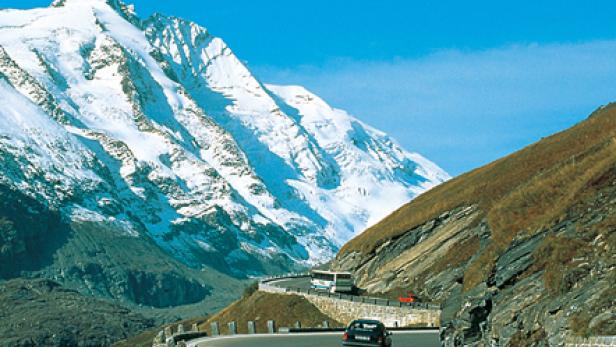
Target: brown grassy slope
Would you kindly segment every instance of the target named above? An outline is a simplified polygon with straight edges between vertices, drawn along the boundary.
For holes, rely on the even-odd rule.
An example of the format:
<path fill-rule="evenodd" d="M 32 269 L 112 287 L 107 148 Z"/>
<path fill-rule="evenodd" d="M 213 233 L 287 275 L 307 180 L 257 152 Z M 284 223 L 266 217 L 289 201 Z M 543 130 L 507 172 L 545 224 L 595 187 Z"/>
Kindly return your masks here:
<path fill-rule="evenodd" d="M 491 226 L 502 229 L 507 228 L 510 221 L 528 213 L 542 213 L 533 209 L 542 200 L 540 194 L 527 202 L 520 202 L 520 197 L 510 196 L 533 179 L 547 173 L 562 181 L 567 179 L 566 173 L 580 173 L 593 166 L 593 162 L 587 161 L 583 167 L 579 165 L 584 159 L 603 150 L 601 154 L 606 154 L 605 147 L 611 143 L 616 134 L 616 105 L 610 105 L 595 112 L 591 117 L 570 129 L 546 138 L 515 153 L 453 179 L 421 195 L 411 202 L 396 211 L 346 244 L 339 252 L 344 253 L 359 251 L 366 255 L 388 240 L 399 236 L 409 230 L 444 212 L 460 206 L 478 203 L 481 210 L 490 218 Z M 519 204 L 514 211 L 505 211 L 509 206 L 502 200 L 508 196 L 512 205 Z M 539 184 L 550 184 L 550 182 L 542 182 Z M 559 172 L 564 167 L 567 171 Z M 553 206 L 557 211 L 559 206 Z M 554 211 L 550 215 L 558 214 Z"/>
<path fill-rule="evenodd" d="M 228 333 L 228 323 L 236 320 L 239 333 L 247 333 L 247 322 L 251 320 L 256 322 L 257 332 L 263 332 L 267 331 L 267 320 L 275 320 L 278 327 L 293 327 L 296 321 L 300 321 L 303 327 L 316 327 L 321 326 L 323 321 L 328 320 L 331 326 L 342 326 L 342 324 L 327 316 L 322 313 L 313 305 L 304 298 L 296 295 L 282 295 L 259 292 L 255 292 L 248 296 L 243 298 L 235 302 L 225 309 L 213 316 L 200 327 L 210 334 L 210 322 L 218 321 L 222 333 Z"/>
<path fill-rule="evenodd" d="M 597 111 L 586 120 L 570 129 L 546 138 L 522 150 L 445 183 L 424 194 L 398 210 L 345 245 L 339 254 L 356 251 L 366 254 L 372 253 L 378 246 L 435 217 L 444 212 L 460 206 L 477 204 L 483 216 L 487 218 L 492 232 L 490 245 L 468 268 L 464 277 L 464 286 L 467 290 L 486 278 L 486 267 L 492 265 L 497 255 L 505 249 L 515 237 L 529 235 L 561 218 L 567 209 L 572 206 L 588 185 L 616 164 L 616 105 L 610 105 Z"/>

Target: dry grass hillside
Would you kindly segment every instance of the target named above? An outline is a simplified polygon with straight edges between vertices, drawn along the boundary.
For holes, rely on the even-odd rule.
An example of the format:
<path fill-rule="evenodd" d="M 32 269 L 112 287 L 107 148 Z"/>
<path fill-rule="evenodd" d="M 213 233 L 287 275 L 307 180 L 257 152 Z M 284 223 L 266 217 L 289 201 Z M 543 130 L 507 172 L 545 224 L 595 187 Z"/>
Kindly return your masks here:
<path fill-rule="evenodd" d="M 275 320 L 278 327 L 293 327 L 296 321 L 300 321 L 303 327 L 317 327 L 321 326 L 323 321 L 328 320 L 331 326 L 342 326 L 342 324 L 327 316 L 320 312 L 316 307 L 301 296 L 291 295 L 273 294 L 256 291 L 251 294 L 246 295 L 241 299 L 237 301 L 218 313 L 211 317 L 208 321 L 201 325 L 201 329 L 211 333 L 210 328 L 210 324 L 215 321 L 218 322 L 222 333 L 228 333 L 228 323 L 232 321 L 236 321 L 239 333 L 247 333 L 247 325 L 248 321 L 255 321 L 257 332 L 263 332 L 267 331 L 267 320 Z"/>
<path fill-rule="evenodd" d="M 248 333 L 248 321 L 255 321 L 257 332 L 263 333 L 267 331 L 267 320 L 275 320 L 277 327 L 293 327 L 296 321 L 300 321 L 303 327 L 320 327 L 325 320 L 329 321 L 330 326 L 341 327 L 342 324 L 320 312 L 316 307 L 301 296 L 291 295 L 274 294 L 257 291 L 256 282 L 245 289 L 243 297 L 210 317 L 200 317 L 172 323 L 145 331 L 140 334 L 116 343 L 112 347 L 149 347 L 157 333 L 167 327 L 171 327 L 174 332 L 179 324 L 183 324 L 185 329 L 189 329 L 194 323 L 198 324 L 200 330 L 211 334 L 211 323 L 215 321 L 219 323 L 220 334 L 228 334 L 228 322 L 236 321 L 239 333 Z"/>
<path fill-rule="evenodd" d="M 481 217 L 486 217 L 492 232 L 490 244 L 468 268 L 464 277 L 466 288 L 470 288 L 486 278 L 485 269 L 492 265 L 499 253 L 506 249 L 517 236 L 530 236 L 538 230 L 558 221 L 592 182 L 614 167 L 616 160 L 616 105 L 612 104 L 598 110 L 587 119 L 572 128 L 544 139 L 519 151 L 485 166 L 460 176 L 427 192 L 401 208 L 345 245 L 339 255 L 354 252 L 370 254 L 387 241 L 394 239 L 444 212 L 462 206 L 477 205 Z M 468 258 L 469 254 L 460 254 Z"/>

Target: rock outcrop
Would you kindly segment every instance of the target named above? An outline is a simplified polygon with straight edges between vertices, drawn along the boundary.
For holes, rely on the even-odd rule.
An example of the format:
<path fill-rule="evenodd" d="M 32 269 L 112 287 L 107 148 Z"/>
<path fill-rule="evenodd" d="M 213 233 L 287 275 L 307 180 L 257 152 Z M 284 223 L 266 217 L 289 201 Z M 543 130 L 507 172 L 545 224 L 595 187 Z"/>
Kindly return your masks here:
<path fill-rule="evenodd" d="M 455 179 L 423 195 L 352 241 L 338 255 L 332 267 L 354 271 L 360 287 L 375 293 L 393 294 L 410 290 L 423 299 L 442 303 L 441 336 L 443 346 L 560 346 L 576 336 L 616 335 L 616 188 L 616 107 L 612 105 L 601 109 L 576 127 L 546 139 L 515 154 Z"/>
<path fill-rule="evenodd" d="M 0 347 L 22 347 L 39 346 L 62 347 L 94 347 L 109 346 L 114 342 L 133 335 L 154 325 L 154 321 L 121 306 L 102 300 L 84 296 L 75 291 L 66 289 L 54 281 L 37 279 L 33 280 L 18 279 L 0 283 Z"/>

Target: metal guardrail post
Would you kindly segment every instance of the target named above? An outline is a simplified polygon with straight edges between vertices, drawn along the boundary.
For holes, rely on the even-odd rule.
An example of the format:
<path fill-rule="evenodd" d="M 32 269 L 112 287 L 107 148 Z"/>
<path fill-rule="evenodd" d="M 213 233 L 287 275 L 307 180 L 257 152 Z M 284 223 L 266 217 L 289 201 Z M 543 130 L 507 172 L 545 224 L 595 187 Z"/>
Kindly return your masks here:
<path fill-rule="evenodd" d="M 248 334 L 255 334 L 256 332 L 256 325 L 254 321 L 248 321 L 247 326 L 248 324 Z"/>
<path fill-rule="evenodd" d="M 329 321 L 325 320 L 325 322 L 324 320 L 322 324 L 324 329 L 325 327 L 326 329 L 330 327 L 329 325 Z"/>
<path fill-rule="evenodd" d="M 276 332 L 276 325 L 274 320 L 269 320 L 267 321 L 268 333 L 272 334 Z"/>
<path fill-rule="evenodd" d="M 232 335 L 238 334 L 237 333 L 237 323 L 234 321 L 232 321 L 228 323 L 229 334 Z"/>
<path fill-rule="evenodd" d="M 163 330 L 159 331 L 155 338 L 153 340 L 153 346 L 155 346 L 164 343 L 166 340 L 165 335 Z"/>
<path fill-rule="evenodd" d="M 296 329 L 301 329 L 301 323 L 300 321 L 296 321 L 294 326 L 295 326 Z"/>
<path fill-rule="evenodd" d="M 211 328 L 211 334 L 212 336 L 216 336 L 220 335 L 219 323 L 215 321 L 216 322 L 212 322 L 210 326 Z"/>
<path fill-rule="evenodd" d="M 174 335 L 173 334 L 171 327 L 170 328 L 169 326 L 164 328 L 164 334 L 166 339 L 170 338 Z"/>

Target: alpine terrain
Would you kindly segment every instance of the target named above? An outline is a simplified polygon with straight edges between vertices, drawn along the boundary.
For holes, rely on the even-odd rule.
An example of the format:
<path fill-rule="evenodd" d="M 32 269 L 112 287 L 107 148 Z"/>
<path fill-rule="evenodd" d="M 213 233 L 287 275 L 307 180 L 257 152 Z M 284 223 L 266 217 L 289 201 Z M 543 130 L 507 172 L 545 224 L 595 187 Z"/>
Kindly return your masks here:
<path fill-rule="evenodd" d="M 124 302 L 160 308 L 196 303 L 208 297 L 208 305 L 221 307 L 241 291 L 238 279 L 299 269 L 329 260 L 347 240 L 421 193 L 450 178 L 444 171 L 418 154 L 405 151 L 388 136 L 328 104 L 302 87 L 269 85 L 259 82 L 223 41 L 195 23 L 158 14 L 144 20 L 137 16 L 133 7 L 116 0 L 56 0 L 48 9 L 0 10 L 0 278 L 37 277 L 51 279 L 87 295 L 118 299 Z"/>
<path fill-rule="evenodd" d="M 345 245 L 337 256 L 334 267 L 354 271 L 359 285 L 373 293 L 386 293 L 393 296 L 411 291 L 424 300 L 442 303 L 441 336 L 443 346 L 563 346 L 567 339 L 576 337 L 616 335 L 616 181 L 616 105 L 610 104 L 597 110 L 589 118 L 568 130 L 546 138 L 522 150 L 451 180 L 410 202 Z"/>

